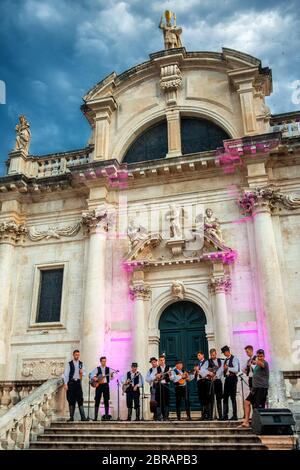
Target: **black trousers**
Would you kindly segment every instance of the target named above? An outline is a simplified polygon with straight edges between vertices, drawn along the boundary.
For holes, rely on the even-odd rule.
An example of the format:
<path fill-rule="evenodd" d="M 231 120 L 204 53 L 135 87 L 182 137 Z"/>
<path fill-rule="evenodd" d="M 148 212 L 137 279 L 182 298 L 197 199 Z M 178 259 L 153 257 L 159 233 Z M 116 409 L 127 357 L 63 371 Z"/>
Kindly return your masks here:
<path fill-rule="evenodd" d="M 236 374 L 234 374 L 226 376 L 224 384 L 223 404 L 224 406 L 224 416 L 227 417 L 228 415 L 228 405 L 229 397 L 230 397 L 232 404 L 233 412 L 233 416 L 236 417 L 237 413 L 236 392 L 237 394 L 237 382 L 238 380 Z"/>
<path fill-rule="evenodd" d="M 185 410 L 188 417 L 190 414 L 190 408 L 189 391 L 187 385 L 183 386 L 175 386 L 176 407 L 177 416 L 178 415 L 180 415 L 182 401 L 184 401 Z"/>
<path fill-rule="evenodd" d="M 206 379 L 200 379 L 197 381 L 197 385 L 198 397 L 200 405 L 200 409 L 203 411 L 208 402 L 208 398 L 207 389 Z"/>
<path fill-rule="evenodd" d="M 77 381 L 70 381 L 68 382 L 68 386 L 67 395 L 66 393 L 67 400 L 70 406 L 76 406 L 77 402 L 79 407 L 83 405 L 83 393 L 82 389 L 81 382 L 80 380 Z"/>
<path fill-rule="evenodd" d="M 137 409 L 140 407 L 140 392 L 139 387 L 135 392 L 131 386 L 130 388 L 126 393 L 126 404 L 128 409 L 132 409 L 134 403 L 134 408 Z"/>
<path fill-rule="evenodd" d="M 165 407 L 169 407 L 170 399 L 170 395 L 169 384 L 167 383 L 162 383 L 160 382 L 156 384 L 155 389 L 155 399 L 159 408 L 164 409 Z"/>
<path fill-rule="evenodd" d="M 108 383 L 104 383 L 106 384 L 101 384 L 96 388 L 95 399 L 95 406 L 98 407 L 99 407 L 102 396 L 103 395 L 105 409 L 110 407 L 109 406 L 110 392 Z"/>

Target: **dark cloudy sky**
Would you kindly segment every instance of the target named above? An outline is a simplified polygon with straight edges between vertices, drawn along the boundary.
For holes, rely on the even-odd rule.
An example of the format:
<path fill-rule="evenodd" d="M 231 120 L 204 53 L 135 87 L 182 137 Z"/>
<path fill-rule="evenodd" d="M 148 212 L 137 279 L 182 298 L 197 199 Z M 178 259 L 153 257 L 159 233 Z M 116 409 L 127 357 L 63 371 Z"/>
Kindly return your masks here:
<path fill-rule="evenodd" d="M 183 27 L 182 41 L 187 50 L 203 50 L 220 51 L 222 46 L 240 50 L 260 58 L 265 66 L 272 67 L 274 94 L 267 100 L 272 112 L 277 113 L 299 109 L 300 105 L 292 101 L 293 88 L 300 78 L 300 0 L 171 0 L 167 1 L 149 0 L 0 0 L 0 79 L 6 84 L 6 104 L 0 104 L 0 173 L 4 171 L 4 162 L 14 142 L 14 128 L 19 114 L 25 114 L 31 124 L 32 137 L 31 154 L 42 154 L 84 147 L 89 137 L 89 128 L 80 110 L 82 96 L 96 83 L 113 70 L 119 73 L 128 68 L 147 59 L 149 53 L 162 49 L 162 35 L 157 27 L 161 15 L 167 7 L 177 13 L 177 23 Z M 3 99 L 0 81 L 0 102 Z"/>

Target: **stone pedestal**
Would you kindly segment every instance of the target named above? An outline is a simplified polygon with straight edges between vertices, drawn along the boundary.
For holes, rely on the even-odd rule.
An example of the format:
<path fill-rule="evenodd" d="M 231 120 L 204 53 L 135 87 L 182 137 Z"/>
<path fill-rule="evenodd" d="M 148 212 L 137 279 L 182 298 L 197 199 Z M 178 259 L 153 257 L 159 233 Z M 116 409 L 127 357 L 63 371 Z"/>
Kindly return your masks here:
<path fill-rule="evenodd" d="M 132 360 L 138 363 L 140 370 L 144 369 L 149 360 L 148 357 L 148 305 L 147 305 L 150 298 L 151 291 L 149 286 L 144 283 L 132 283 L 130 290 L 131 296 L 134 301 L 133 316 L 133 326 L 132 324 L 133 339 Z"/>

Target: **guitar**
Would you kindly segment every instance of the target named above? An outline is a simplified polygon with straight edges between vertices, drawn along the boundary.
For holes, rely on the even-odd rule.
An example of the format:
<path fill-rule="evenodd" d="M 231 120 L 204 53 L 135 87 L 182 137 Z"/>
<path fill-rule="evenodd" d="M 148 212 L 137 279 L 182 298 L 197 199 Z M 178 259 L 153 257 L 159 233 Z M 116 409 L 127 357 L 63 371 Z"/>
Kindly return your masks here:
<path fill-rule="evenodd" d="M 133 379 L 128 379 L 122 386 L 122 394 L 126 393 L 129 389 L 130 387 L 134 387 L 134 379 L 141 374 L 138 372 L 134 375 Z"/>
<path fill-rule="evenodd" d="M 100 385 L 104 383 L 104 379 L 109 376 L 114 377 L 112 376 L 120 371 L 116 370 L 108 374 L 103 375 L 99 375 L 95 376 L 94 377 L 90 379 L 90 384 L 93 388 L 97 388 Z"/>
<path fill-rule="evenodd" d="M 181 376 L 181 380 L 180 378 L 178 382 L 179 384 L 180 385 L 185 385 L 187 381 L 190 381 L 190 379 L 189 375 L 193 372 L 195 371 L 185 371 L 179 374 L 176 374 Z"/>
<path fill-rule="evenodd" d="M 165 378 L 165 377 L 170 376 L 171 372 L 171 369 L 169 369 L 169 370 L 163 373 L 160 373 L 156 374 L 154 381 L 154 383 L 158 383 Z"/>

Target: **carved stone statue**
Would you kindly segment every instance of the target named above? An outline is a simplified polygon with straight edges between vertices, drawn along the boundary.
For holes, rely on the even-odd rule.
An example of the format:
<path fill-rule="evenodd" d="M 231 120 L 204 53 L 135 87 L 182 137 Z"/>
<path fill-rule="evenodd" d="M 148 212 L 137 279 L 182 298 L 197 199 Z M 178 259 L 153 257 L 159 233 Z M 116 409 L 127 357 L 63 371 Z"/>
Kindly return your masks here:
<path fill-rule="evenodd" d="M 170 224 L 170 237 L 173 238 L 182 238 L 182 233 L 180 219 L 181 212 L 181 208 L 177 206 L 172 204 L 173 205 L 169 205 L 170 210 L 166 213 L 166 220 L 169 220 Z"/>
<path fill-rule="evenodd" d="M 204 227 L 205 233 L 215 239 L 221 243 L 223 243 L 223 240 L 222 233 L 219 221 L 214 215 L 212 210 L 209 207 L 205 212 L 204 223 Z"/>
<path fill-rule="evenodd" d="M 159 28 L 163 30 L 164 39 L 164 43 L 165 49 L 179 48 L 182 47 L 180 36 L 182 32 L 182 27 L 177 27 L 176 22 L 176 17 L 175 13 L 174 13 L 169 10 L 165 10 L 165 17 L 166 23 L 163 22 L 163 17 L 161 17 Z M 171 22 L 173 18 L 173 23 Z"/>
<path fill-rule="evenodd" d="M 140 241 L 145 239 L 148 235 L 147 229 L 140 224 L 134 219 L 132 217 L 129 222 L 127 232 L 129 239 L 130 239 L 131 247 L 132 248 Z"/>
<path fill-rule="evenodd" d="M 31 138 L 30 126 L 25 116 L 21 115 L 20 117 L 19 115 L 19 124 L 17 124 L 15 128 L 16 132 L 16 137 L 15 150 L 23 150 L 26 155 L 28 155 L 30 142 Z"/>
<path fill-rule="evenodd" d="M 172 293 L 173 296 L 181 299 L 181 301 L 184 297 L 185 292 L 185 288 L 182 282 L 175 280 L 173 282 L 171 287 Z"/>

